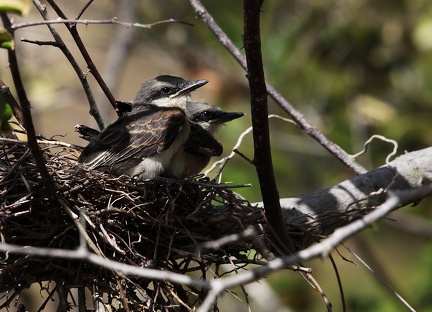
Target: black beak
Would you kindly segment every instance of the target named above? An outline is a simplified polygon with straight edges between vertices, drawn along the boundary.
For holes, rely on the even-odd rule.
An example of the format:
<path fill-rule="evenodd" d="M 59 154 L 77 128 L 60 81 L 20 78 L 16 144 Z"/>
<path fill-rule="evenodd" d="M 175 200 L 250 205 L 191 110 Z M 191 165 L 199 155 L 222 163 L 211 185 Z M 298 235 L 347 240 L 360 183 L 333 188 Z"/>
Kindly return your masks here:
<path fill-rule="evenodd" d="M 176 93 L 169 96 L 171 98 L 173 98 L 187 94 L 195 90 L 208 83 L 208 80 L 192 80 L 190 81 L 186 81 L 180 90 Z"/>
<path fill-rule="evenodd" d="M 225 112 L 218 117 L 213 121 L 218 124 L 222 124 L 227 122 L 241 117 L 245 115 L 244 113 L 240 112 Z"/>

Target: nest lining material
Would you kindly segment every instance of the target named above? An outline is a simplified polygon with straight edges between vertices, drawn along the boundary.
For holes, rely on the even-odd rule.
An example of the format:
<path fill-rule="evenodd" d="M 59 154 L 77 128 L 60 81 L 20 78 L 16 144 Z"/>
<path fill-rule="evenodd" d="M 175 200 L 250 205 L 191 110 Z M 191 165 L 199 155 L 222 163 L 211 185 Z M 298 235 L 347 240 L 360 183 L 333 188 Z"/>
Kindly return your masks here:
<path fill-rule="evenodd" d="M 55 248 L 74 249 L 79 245 L 79 235 L 75 224 L 60 201 L 71 211 L 77 215 L 84 213 L 87 219 L 86 228 L 88 235 L 104 256 L 120 262 L 141 266 L 172 270 L 185 273 L 192 271 L 190 263 L 195 262 L 196 271 L 205 273 L 213 263 L 221 263 L 222 255 L 248 259 L 240 254 L 249 250 L 247 241 L 236 242 L 223 249 L 208 251 L 196 256 L 197 244 L 214 240 L 229 234 L 237 233 L 256 223 L 262 217 L 259 211 L 224 185 L 215 183 L 204 177 L 200 177 L 183 180 L 171 179 L 161 179 L 139 182 L 127 177 L 112 177 L 100 172 L 87 170 L 75 162 L 80 150 L 61 144 L 41 144 L 47 167 L 58 188 L 54 197 L 45 194 L 41 177 L 25 142 L 0 139 L 0 230 L 3 242 L 17 245 Z M 111 272 L 92 266 L 84 261 L 71 261 L 55 259 L 37 259 L 33 257 L 14 255 L 2 255 L 0 261 L 0 291 L 21 290 L 36 282 L 61 280 L 64 285 L 77 285 L 111 291 L 118 288 L 118 278 Z M 148 286 L 152 282 L 135 279 L 122 279 L 128 300 L 131 304 L 134 295 L 128 293 L 128 289 L 137 289 L 138 284 L 147 295 L 152 293 Z M 166 288 L 166 295 L 158 297 L 161 304 L 167 304 L 172 285 L 164 282 L 157 285 Z"/>

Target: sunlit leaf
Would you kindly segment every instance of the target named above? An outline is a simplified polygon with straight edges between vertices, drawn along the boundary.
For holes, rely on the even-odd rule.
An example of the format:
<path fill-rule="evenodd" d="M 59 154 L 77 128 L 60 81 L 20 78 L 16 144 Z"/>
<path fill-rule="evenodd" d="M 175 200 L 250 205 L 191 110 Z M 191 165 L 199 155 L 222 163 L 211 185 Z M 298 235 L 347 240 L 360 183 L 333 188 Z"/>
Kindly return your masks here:
<path fill-rule="evenodd" d="M 13 114 L 11 106 L 7 103 L 2 94 L 0 94 L 0 133 L 7 133 L 11 131 L 12 131 L 8 121 L 9 121 Z"/>
<path fill-rule="evenodd" d="M 413 40 L 417 48 L 424 51 L 430 51 L 432 48 L 432 39 L 430 33 L 431 35 L 432 27 L 432 20 L 430 19 L 426 19 L 418 24 L 416 28 L 414 30 L 413 36 Z"/>
<path fill-rule="evenodd" d="M 389 123 L 394 117 L 396 113 L 395 109 L 388 103 L 370 95 L 362 94 L 354 98 L 354 99 L 351 103 L 352 107 L 354 108 L 357 115 L 359 121 L 361 121 L 366 124 L 373 125 L 377 125 Z"/>
<path fill-rule="evenodd" d="M 0 47 L 13 50 L 14 48 L 14 43 L 13 36 L 5 29 L 0 27 Z"/>
<path fill-rule="evenodd" d="M 27 16 L 32 6 L 32 1 L 30 0 L 0 0 L 0 12 L 14 13 L 19 14 L 22 16 Z"/>

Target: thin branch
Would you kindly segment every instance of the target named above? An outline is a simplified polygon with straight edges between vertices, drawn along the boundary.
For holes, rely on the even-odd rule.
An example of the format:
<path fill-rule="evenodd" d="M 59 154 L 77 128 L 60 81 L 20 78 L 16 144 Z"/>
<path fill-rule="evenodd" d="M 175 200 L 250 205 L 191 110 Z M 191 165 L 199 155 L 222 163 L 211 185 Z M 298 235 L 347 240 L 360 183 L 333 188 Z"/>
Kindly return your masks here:
<path fill-rule="evenodd" d="M 378 139 L 385 142 L 390 143 L 393 145 L 393 151 L 389 154 L 387 155 L 386 160 L 386 165 L 390 162 L 392 157 L 396 155 L 398 147 L 398 143 L 394 140 L 386 138 L 386 137 L 379 135 L 373 135 L 364 143 L 363 148 L 361 151 L 353 155 L 350 155 L 354 158 L 356 158 L 363 154 L 367 151 L 368 147 L 374 139 Z"/>
<path fill-rule="evenodd" d="M 78 287 L 77 291 L 78 295 L 78 312 L 85 312 L 87 311 L 86 304 L 86 300 L 85 287 Z"/>
<path fill-rule="evenodd" d="M 113 95 L 105 83 L 94 63 L 83 42 L 77 30 L 76 23 L 72 24 L 68 24 L 67 28 L 75 42 L 89 69 L 92 74 L 107 97 L 114 109 L 117 110 L 116 101 Z M 47 1 L 58 15 L 61 18 L 66 20 L 68 19 L 61 9 L 57 5 L 54 0 L 47 0 Z M 99 127 L 101 130 L 105 127 L 98 122 Z"/>
<path fill-rule="evenodd" d="M 359 164 L 341 148 L 327 138 L 297 110 L 273 87 L 270 83 L 266 82 L 267 92 L 296 122 L 306 133 L 318 142 L 344 164 L 358 174 L 366 172 L 366 169 Z M 237 61 L 243 69 L 247 70 L 247 66 L 245 57 L 224 32 L 214 20 L 199 0 L 189 0 L 191 5 L 195 11 L 197 15 L 215 35 Z"/>
<path fill-rule="evenodd" d="M 265 82 L 261 51 L 260 26 L 261 0 L 243 0 L 244 22 L 244 33 L 243 38 L 247 64 L 247 75 L 249 82 L 254 148 L 254 163 L 258 176 L 267 220 L 272 230 L 271 232 L 276 241 L 281 240 L 284 246 L 280 246 L 281 249 L 287 248 L 289 252 L 294 250 L 294 246 L 289 238 L 287 228 L 283 219 L 279 199 L 279 194 L 274 174 L 272 159 L 268 119 L 267 92 Z"/>
<path fill-rule="evenodd" d="M 221 249 L 224 245 L 239 241 L 251 237 L 256 236 L 257 234 L 253 227 L 246 228 L 243 232 L 229 235 L 227 235 L 218 239 L 211 241 L 200 243 L 196 246 L 196 255 L 199 257 L 202 251 L 210 249 L 215 250 Z"/>
<path fill-rule="evenodd" d="M 169 19 L 147 24 L 126 22 L 118 21 L 116 17 L 110 19 L 102 20 L 89 20 L 69 19 L 60 17 L 60 18 L 53 20 L 36 21 L 14 24 L 11 29 L 15 30 L 20 29 L 28 27 L 45 25 L 60 24 L 65 24 L 73 25 L 77 24 L 92 25 L 109 24 L 123 26 L 127 28 L 133 28 L 131 27 L 150 29 L 156 26 L 173 23 L 182 24 L 190 26 L 193 26 L 193 24 L 183 21 L 173 19 Z"/>
<path fill-rule="evenodd" d="M 63 53 L 70 63 L 75 71 L 82 85 L 89 103 L 90 107 L 90 113 L 93 117 L 97 123 L 100 129 L 104 129 L 104 124 L 96 104 L 91 90 L 88 82 L 85 75 L 61 37 L 53 26 L 54 25 L 47 25 L 52 35 L 55 40 L 56 44 L 55 46 L 59 48 Z M 32 0 L 35 6 L 45 20 L 49 20 L 49 18 L 45 5 L 42 5 L 39 0 Z"/>
<path fill-rule="evenodd" d="M 105 94 L 107 98 L 117 113 L 118 110 L 115 98 L 102 77 L 94 63 L 83 42 L 77 30 L 77 22 L 69 22 L 67 28 L 73 38 L 85 61 L 92 74 L 98 83 L 100 87 Z M 109 22 L 115 24 L 120 24 L 124 26 L 133 27 L 141 27 L 150 28 L 153 26 L 160 24 L 167 23 L 167 21 L 157 22 L 152 24 L 146 25 L 141 24 L 137 23 L 120 23 L 114 19 Z M 47 1 L 62 20 L 69 20 L 66 16 L 54 0 L 47 0 Z M 103 127 L 99 129 L 103 130 Z"/>
<path fill-rule="evenodd" d="M 89 0 L 80 11 L 76 17 L 74 18 L 76 19 L 80 19 L 81 17 L 84 13 L 90 6 L 94 1 L 95 0 Z"/>
<path fill-rule="evenodd" d="M 378 278 L 378 280 L 382 283 L 400 300 L 410 311 L 415 312 L 416 310 L 398 293 L 384 278 L 370 267 L 365 261 L 349 248 L 343 244 L 342 244 L 347 250 L 371 272 L 374 276 Z"/>
<path fill-rule="evenodd" d="M 23 38 L 22 37 L 21 42 L 23 42 L 33 44 L 35 44 L 41 46 L 48 46 L 59 47 L 58 43 L 55 41 L 46 41 L 34 40 Z"/>
<path fill-rule="evenodd" d="M 227 156 L 213 163 L 211 167 L 204 172 L 204 173 L 207 177 L 211 172 L 215 170 L 218 165 L 219 165 L 218 169 L 213 178 L 211 179 L 214 180 L 220 178 L 222 173 L 223 169 L 229 160 L 231 159 L 237 154 L 246 160 L 247 162 L 252 163 L 247 157 L 239 152 L 238 149 L 240 147 L 245 136 L 252 132 L 252 127 L 250 127 L 242 132 L 238 138 L 236 143 L 232 149 L 232 152 Z M 295 125 L 297 124 L 290 119 L 285 118 L 275 114 L 271 114 L 267 116 L 269 117 L 267 118 L 276 118 L 293 124 Z"/>
<path fill-rule="evenodd" d="M 86 260 L 91 263 L 101 267 L 116 271 L 125 275 L 129 275 L 148 279 L 161 280 L 159 281 L 167 280 L 175 283 L 200 287 L 209 287 L 211 282 L 195 279 L 189 276 L 172 272 L 146 268 L 120 263 L 89 252 L 86 246 L 73 250 L 50 248 L 42 248 L 30 246 L 23 246 L 4 243 L 0 243 L 0 252 L 13 254 L 28 255 L 34 256 L 72 260 Z"/>
<path fill-rule="evenodd" d="M 122 27 L 115 28 L 115 30 L 110 41 L 109 47 L 105 54 L 107 55 L 103 71 L 103 77 L 108 88 L 115 94 L 120 85 L 119 80 L 122 80 L 122 73 L 126 66 L 125 64 L 132 49 L 132 45 L 138 43 L 134 38 L 134 30 L 129 29 Z M 116 11 L 119 18 L 126 20 L 135 20 L 137 12 L 137 0 L 129 0 L 126 6 L 123 1 L 117 1 L 116 6 L 117 6 Z M 108 120 L 109 120 L 111 109 L 107 102 L 107 100 L 102 90 L 98 90 L 95 94 L 96 102 L 99 104 L 101 115 Z"/>
<path fill-rule="evenodd" d="M 31 111 L 31 106 L 26 93 L 19 70 L 18 61 L 14 50 L 8 49 L 8 59 L 13 80 L 19 100 L 22 112 L 23 124 L 26 130 L 28 145 L 43 181 L 45 187 L 48 194 L 53 195 L 56 190 L 56 186 L 46 167 L 45 161 L 41 150 L 37 142 L 36 132 L 34 126 Z M 11 23 L 6 13 L 1 13 L 1 18 L 4 26 L 10 33 L 15 34 L 11 28 Z"/>
<path fill-rule="evenodd" d="M 342 311 L 345 312 L 347 311 L 346 304 L 345 296 L 344 293 L 344 289 L 342 283 L 341 277 L 336 263 L 332 255 L 329 255 L 329 259 L 332 265 L 336 278 L 338 286 L 341 299 Z"/>
<path fill-rule="evenodd" d="M 307 282 L 308 284 L 312 286 L 313 289 L 319 293 L 323 301 L 327 308 L 327 312 L 331 312 L 332 310 L 332 305 L 322 288 L 316 280 L 311 273 L 304 273 L 300 272 L 300 273 Z"/>

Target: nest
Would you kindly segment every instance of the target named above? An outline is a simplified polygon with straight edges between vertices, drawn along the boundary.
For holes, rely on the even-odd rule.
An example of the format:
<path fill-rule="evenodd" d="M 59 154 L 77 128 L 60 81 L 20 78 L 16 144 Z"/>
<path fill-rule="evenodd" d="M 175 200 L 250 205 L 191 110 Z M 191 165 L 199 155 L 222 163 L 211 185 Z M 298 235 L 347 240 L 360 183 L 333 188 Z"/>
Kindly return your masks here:
<path fill-rule="evenodd" d="M 127 177 L 113 177 L 97 171 L 90 171 L 75 162 L 80 149 L 58 142 L 40 144 L 47 168 L 56 185 L 56 194 L 48 194 L 34 160 L 25 142 L 3 138 L 0 142 L 0 228 L 2 241 L 10 244 L 73 250 L 79 246 L 81 237 L 74 216 L 79 216 L 85 229 L 89 248 L 103 256 L 122 263 L 181 273 L 191 273 L 204 279 L 211 266 L 216 266 L 236 260 L 239 266 L 255 261 L 246 256 L 252 245 L 247 239 L 235 241 L 216 249 L 204 250 L 199 248 L 203 243 L 213 241 L 230 234 L 238 233 L 251 226 L 256 227 L 262 217 L 260 212 L 235 193 L 231 187 L 211 181 L 203 176 L 184 180 L 162 179 L 140 182 Z M 0 264 L 0 292 L 12 291 L 12 298 L 34 283 L 53 282 L 55 289 L 88 288 L 105 295 L 108 305 L 116 301 L 120 311 L 126 306 L 133 310 L 148 309 L 150 305 L 161 308 L 169 306 L 189 309 L 200 302 L 206 290 L 147 279 L 121 276 L 112 271 L 101 268 L 82 260 L 74 260 L 13 254 L 2 254 Z M 53 292 L 46 290 L 50 297 Z"/>

